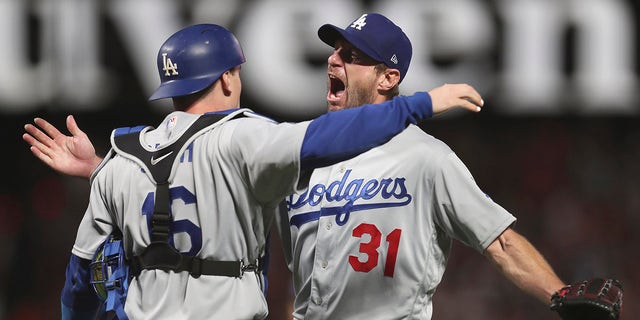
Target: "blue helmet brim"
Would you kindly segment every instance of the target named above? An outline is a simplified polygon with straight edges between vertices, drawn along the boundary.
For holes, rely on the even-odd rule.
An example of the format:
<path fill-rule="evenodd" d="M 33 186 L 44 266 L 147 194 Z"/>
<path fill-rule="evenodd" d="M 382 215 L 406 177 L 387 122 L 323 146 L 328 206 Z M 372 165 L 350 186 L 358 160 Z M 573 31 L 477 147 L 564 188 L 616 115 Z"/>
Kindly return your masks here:
<path fill-rule="evenodd" d="M 159 86 L 148 99 L 150 101 L 158 100 L 160 99 L 177 97 L 189 95 L 201 91 L 214 83 L 219 78 L 219 74 L 217 77 L 210 77 L 194 79 L 184 79 L 168 81 L 160 84 Z"/>

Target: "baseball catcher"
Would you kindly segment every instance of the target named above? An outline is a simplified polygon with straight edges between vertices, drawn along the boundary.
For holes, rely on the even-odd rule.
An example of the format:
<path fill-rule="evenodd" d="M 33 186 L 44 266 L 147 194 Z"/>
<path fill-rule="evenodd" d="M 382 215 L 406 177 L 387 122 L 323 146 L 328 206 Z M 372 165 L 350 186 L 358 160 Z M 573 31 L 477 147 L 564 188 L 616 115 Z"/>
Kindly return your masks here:
<path fill-rule="evenodd" d="M 612 279 L 595 278 L 574 283 L 564 287 L 556 292 L 551 299 L 551 309 L 557 312 L 563 320 L 618 320 L 622 309 L 623 297 L 623 291 L 621 283 L 618 280 Z"/>

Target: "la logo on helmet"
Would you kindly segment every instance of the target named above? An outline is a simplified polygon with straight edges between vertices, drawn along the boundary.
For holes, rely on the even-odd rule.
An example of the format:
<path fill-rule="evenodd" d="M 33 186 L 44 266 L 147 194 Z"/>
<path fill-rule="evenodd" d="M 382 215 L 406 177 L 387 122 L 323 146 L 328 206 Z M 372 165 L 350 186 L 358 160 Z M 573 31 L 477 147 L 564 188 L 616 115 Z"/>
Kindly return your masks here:
<path fill-rule="evenodd" d="M 163 69 L 161 70 L 165 71 L 165 76 L 178 75 L 177 68 L 178 70 L 178 64 L 176 63 L 177 64 L 172 63 L 171 59 L 167 57 L 167 53 L 162 53 L 163 59 Z"/>

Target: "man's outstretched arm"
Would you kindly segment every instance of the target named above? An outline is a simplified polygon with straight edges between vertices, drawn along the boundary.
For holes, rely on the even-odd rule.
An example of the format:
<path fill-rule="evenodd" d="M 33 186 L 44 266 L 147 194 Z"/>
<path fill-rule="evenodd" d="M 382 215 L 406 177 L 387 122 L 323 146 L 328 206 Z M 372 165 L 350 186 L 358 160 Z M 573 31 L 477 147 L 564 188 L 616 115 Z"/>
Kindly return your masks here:
<path fill-rule="evenodd" d="M 89 179 L 93 171 L 103 159 L 95 154 L 95 149 L 92 143 L 85 133 L 78 127 L 73 116 L 69 115 L 66 120 L 66 124 L 71 136 L 64 135 L 54 126 L 45 120 L 40 118 L 34 119 L 35 126 L 31 124 L 26 124 L 25 129 L 27 133 L 23 134 L 23 139 L 30 145 L 30 149 L 36 157 L 55 170 L 61 173 L 73 176 L 83 177 Z M 484 103 L 479 93 L 471 86 L 467 84 L 446 84 L 428 91 L 431 101 L 433 114 L 438 115 L 456 107 L 466 109 L 475 112 L 479 112 Z"/>
<path fill-rule="evenodd" d="M 552 294 L 561 288 L 566 285 L 556 274 L 540 252 L 525 238 L 509 227 L 485 250 L 484 256 L 494 263 L 505 276 L 509 280 L 522 290 L 536 298 L 545 304 L 549 304 Z"/>

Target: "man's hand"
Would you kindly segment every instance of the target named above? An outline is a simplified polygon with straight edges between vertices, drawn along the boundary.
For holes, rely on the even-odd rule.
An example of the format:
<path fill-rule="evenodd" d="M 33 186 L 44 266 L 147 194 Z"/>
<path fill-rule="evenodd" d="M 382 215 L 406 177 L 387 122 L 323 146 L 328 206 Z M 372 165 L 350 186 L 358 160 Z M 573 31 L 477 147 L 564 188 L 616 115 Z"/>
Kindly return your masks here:
<path fill-rule="evenodd" d="M 474 88 L 467 84 L 446 84 L 429 91 L 432 101 L 433 114 L 436 115 L 447 111 L 455 107 L 461 107 L 474 112 L 480 112 L 484 102 L 479 93 Z"/>
<path fill-rule="evenodd" d="M 79 128 L 74 119 L 70 114 L 66 120 L 67 128 L 72 135 L 68 136 L 64 135 L 55 127 L 44 119 L 39 118 L 35 118 L 34 122 L 37 127 L 31 124 L 26 124 L 24 128 L 27 133 L 24 133 L 22 137 L 30 146 L 30 150 L 36 157 L 55 170 L 61 173 L 74 176 L 89 178 L 94 169 L 98 166 L 102 159 L 96 155 L 94 146 L 84 132 Z"/>

